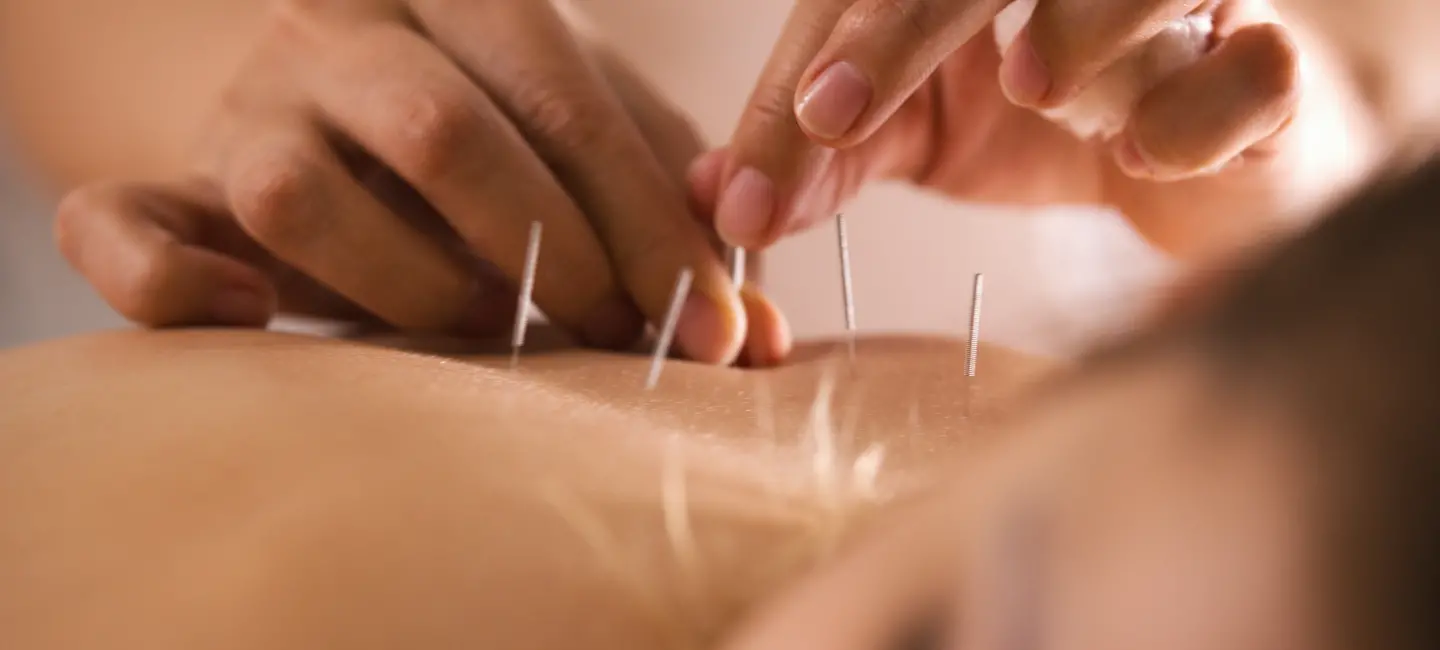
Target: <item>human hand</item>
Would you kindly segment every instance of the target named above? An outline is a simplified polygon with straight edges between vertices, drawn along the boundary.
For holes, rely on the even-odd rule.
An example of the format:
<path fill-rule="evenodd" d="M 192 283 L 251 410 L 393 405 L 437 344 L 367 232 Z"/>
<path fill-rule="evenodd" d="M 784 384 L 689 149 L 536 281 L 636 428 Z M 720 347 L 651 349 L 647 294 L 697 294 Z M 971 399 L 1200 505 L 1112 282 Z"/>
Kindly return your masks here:
<path fill-rule="evenodd" d="M 904 179 L 964 200 L 1023 205 L 1078 203 L 1116 206 L 1151 240 L 1180 257 L 1229 248 L 1274 224 L 1267 221 L 1318 201 L 1353 178 L 1373 157 L 1365 128 L 1349 105 L 1358 101 L 1324 39 L 1289 26 L 1265 0 L 1129 0 L 1105 3 L 1041 0 L 1026 24 L 1024 1 L 1009 6 L 1002 0 L 802 0 L 797 3 L 728 148 L 709 153 L 714 176 L 699 184 L 725 241 L 755 249 L 831 216 L 839 204 L 875 178 Z M 996 41 L 1011 41 L 1002 55 Z"/>
<path fill-rule="evenodd" d="M 680 268 L 694 269 L 694 287 L 677 335 L 678 350 L 701 362 L 729 362 L 738 355 L 746 330 L 746 308 L 772 311 L 761 296 L 732 288 L 712 237 L 691 214 L 684 191 L 686 168 L 703 147 L 691 126 L 621 61 L 586 34 L 558 5 L 529 1 L 372 0 L 336 2 L 290 0 L 277 2 L 262 36 L 227 92 L 188 177 L 157 183 L 96 185 L 76 191 L 62 204 L 57 225 L 60 244 L 72 262 L 120 313 L 145 325 L 264 325 L 276 311 L 378 321 L 408 332 L 494 335 L 510 327 L 529 225 L 538 219 L 545 226 L 534 298 L 548 317 L 587 344 L 615 348 L 633 343 L 645 322 L 663 319 Z M 765 359 L 770 338 L 750 355 Z"/>

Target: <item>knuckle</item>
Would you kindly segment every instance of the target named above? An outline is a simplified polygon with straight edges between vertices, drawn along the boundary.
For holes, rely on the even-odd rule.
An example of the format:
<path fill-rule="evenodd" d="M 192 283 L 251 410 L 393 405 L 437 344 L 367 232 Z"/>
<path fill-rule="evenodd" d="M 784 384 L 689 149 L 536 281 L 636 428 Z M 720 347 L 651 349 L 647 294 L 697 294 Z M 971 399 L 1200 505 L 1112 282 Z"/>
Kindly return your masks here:
<path fill-rule="evenodd" d="M 298 156 L 279 156 L 245 168 L 233 179 L 230 194 L 231 207 L 237 218 L 256 240 L 268 246 L 287 249 L 304 248 L 323 234 L 323 225 L 316 222 L 319 212 L 315 208 L 324 198 L 324 187 L 319 165 Z"/>
<path fill-rule="evenodd" d="M 535 138 L 549 146 L 561 151 L 596 148 L 602 148 L 615 130 L 614 124 L 618 119 L 611 107 L 600 96 L 589 93 L 547 87 L 530 93 L 527 124 L 533 130 Z"/>
<path fill-rule="evenodd" d="M 264 34 L 270 40 L 282 43 L 292 43 L 305 42 L 314 36 L 321 19 L 327 0 L 283 0 L 273 3 L 264 23 Z"/>
<path fill-rule="evenodd" d="M 794 108 L 795 87 L 772 82 L 765 82 L 756 92 L 752 101 L 747 109 L 748 117 L 757 123 L 769 126 L 789 123 L 795 120 Z"/>
<path fill-rule="evenodd" d="M 929 40 L 936 35 L 934 27 L 936 23 L 932 14 L 932 3 L 922 0 L 877 0 L 877 10 L 889 14 L 897 26 L 904 31 L 906 36 L 922 42 Z"/>
<path fill-rule="evenodd" d="M 473 138 L 478 118 L 474 104 L 460 93 L 437 91 L 404 94 L 392 107 L 391 122 L 396 125 L 394 163 L 416 182 L 424 182 L 442 177 L 452 169 Z"/>

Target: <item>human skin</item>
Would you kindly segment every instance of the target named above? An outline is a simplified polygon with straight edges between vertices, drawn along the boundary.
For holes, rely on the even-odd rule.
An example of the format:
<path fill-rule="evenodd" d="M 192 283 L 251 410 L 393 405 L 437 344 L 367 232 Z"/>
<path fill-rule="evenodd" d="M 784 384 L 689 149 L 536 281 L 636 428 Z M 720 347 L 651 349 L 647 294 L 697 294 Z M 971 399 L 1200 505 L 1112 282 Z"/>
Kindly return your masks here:
<path fill-rule="evenodd" d="M 1023 647 L 1038 634 L 1045 647 L 1314 648 L 1330 637 L 1309 524 L 1305 469 L 1262 409 L 1216 412 L 1200 365 L 1183 354 L 1161 354 L 1077 376 L 1055 376 L 1052 365 L 988 348 L 976 382 L 960 376 L 961 345 L 914 339 L 865 341 L 853 367 L 840 346 L 802 347 L 796 364 L 758 373 L 672 362 L 654 394 L 641 390 L 647 360 L 588 352 L 536 352 L 511 371 L 503 354 L 470 360 L 274 334 L 219 332 L 112 334 L 16 350 L 0 356 L 0 386 L 8 397 L 0 427 L 0 639 L 7 648 L 333 647 L 686 648 L 895 647 Z M 826 381 L 834 381 L 833 437 L 817 438 L 805 424 Z M 777 426 L 762 425 L 761 394 L 768 385 Z M 873 442 L 887 450 L 878 472 L 866 457 Z"/>
<path fill-rule="evenodd" d="M 612 349 L 626 346 L 663 318 L 680 269 L 691 269 L 695 279 L 677 331 L 677 347 L 691 358 L 728 365 L 740 354 L 747 329 L 741 290 L 730 282 L 717 239 L 690 213 L 685 188 L 686 167 L 704 148 L 688 120 L 573 16 L 568 2 L 412 0 L 127 3 L 124 18 L 82 0 L 54 3 L 0 2 L 0 66 L 6 77 L 0 95 L 26 150 L 67 187 L 85 185 L 58 210 L 62 243 L 92 235 L 108 242 L 102 249 L 67 254 L 119 312 L 143 325 L 264 325 L 276 311 L 380 321 L 412 333 L 494 335 L 512 310 L 532 221 L 546 227 L 533 299 L 551 319 L 587 345 Z M 142 80 L 143 74 L 179 67 L 178 75 Z"/>
<path fill-rule="evenodd" d="M 403 106 L 375 119 L 388 125 L 355 142 L 442 208 L 437 215 L 414 200 L 378 207 L 344 180 L 331 154 L 346 159 L 357 147 L 327 151 L 313 130 L 287 128 L 275 113 L 298 117 L 287 99 L 289 63 L 313 63 L 333 54 L 382 51 L 384 47 L 355 47 L 347 20 L 294 20 L 325 11 L 290 11 L 277 30 L 255 2 L 129 3 L 113 16 L 90 0 L 35 3 L 0 1 L 0 95 L 27 151 L 64 190 L 92 182 L 65 203 L 60 225 L 69 258 L 119 312 L 148 325 L 264 323 L 275 310 L 379 319 L 409 330 L 472 329 L 494 334 L 507 322 L 528 223 L 535 215 L 575 225 L 576 210 L 517 190 L 528 183 L 453 182 L 424 173 L 425 161 L 482 150 L 519 152 L 497 167 L 521 176 L 539 170 L 528 157 L 579 159 L 608 174 L 615 159 L 656 159 L 658 164 L 618 183 L 564 183 L 582 207 L 625 203 L 588 200 L 584 187 L 628 188 L 653 209 L 583 209 L 591 223 L 616 225 L 615 215 L 667 215 L 642 228 L 609 229 L 603 251 L 573 229 L 548 231 L 542 262 L 538 299 L 546 311 L 591 343 L 614 340 L 588 331 L 595 321 L 624 322 L 606 331 L 638 332 L 638 319 L 589 318 L 603 297 L 626 292 L 652 322 L 659 319 L 680 257 L 699 270 L 697 302 L 719 305 L 709 326 L 682 324 L 678 347 L 693 359 L 724 363 L 743 353 L 760 364 L 781 360 L 790 345 L 783 318 L 753 285 L 737 295 L 720 277 L 714 253 L 687 236 L 674 186 L 689 185 L 691 209 L 736 243 L 758 246 L 818 221 L 867 182 L 897 177 L 961 200 L 1032 206 L 1078 203 L 1116 206 L 1152 241 L 1179 258 L 1204 260 L 1304 222 L 1310 210 L 1404 147 L 1433 147 L 1436 85 L 1422 63 L 1435 53 L 1425 28 L 1435 17 L 1419 0 L 1366 3 L 1363 21 L 1345 21 L 1330 1 L 1292 0 L 1281 7 L 1282 28 L 1267 26 L 1267 3 L 1226 1 L 1217 28 L 1226 42 L 1201 70 L 1176 76 L 1135 122 L 1150 154 L 1172 155 L 1180 173 L 1136 180 L 1112 163 L 1108 148 L 1091 146 L 1006 98 L 999 85 L 1000 55 L 985 34 L 948 57 L 938 73 L 863 143 L 806 140 L 791 109 L 809 61 L 827 34 L 825 20 L 852 2 L 803 2 L 736 135 L 736 160 L 725 151 L 691 162 L 702 146 L 677 112 L 582 28 L 573 35 L 605 79 L 578 75 L 612 91 L 636 128 L 620 128 L 635 157 L 585 146 L 556 147 L 544 137 L 593 133 L 556 117 L 615 112 L 614 102 L 552 83 L 532 92 L 491 92 L 523 127 L 548 116 L 558 123 L 522 130 L 533 152 L 504 137 L 499 148 L 461 146 L 443 130 L 421 128 L 415 147 L 391 147 L 415 126 Z M 755 239 L 735 236 L 732 174 L 747 164 L 772 174 L 777 203 L 793 203 L 796 179 L 809 173 L 817 199 Z M 546 67 L 575 48 L 556 29 L 530 42 L 554 45 L 521 52 L 492 50 L 475 76 L 514 78 L 510 65 Z M 427 123 L 469 132 L 460 105 L 485 104 L 464 87 L 470 101 L 426 102 L 426 92 L 381 93 L 416 100 L 416 114 L 444 117 Z M 1105 30 L 1078 55 L 1048 61 L 1087 69 L 1136 35 Z M 1242 148 L 1245 164 L 1214 177 L 1189 177 Z M 413 84 L 426 76 L 396 72 L 403 52 L 367 69 Z M 881 11 L 848 36 L 885 34 L 895 15 Z M 317 100 L 315 79 L 354 80 L 328 68 L 310 75 L 298 94 Z M 1184 3 L 1137 2 L 1114 6 L 1164 15 Z M 924 58 L 955 43 L 928 41 L 895 56 Z M 443 1 L 415 5 L 431 25 L 446 23 Z M 395 177 L 355 174 L 368 190 L 391 188 Z M 1128 25 L 1106 9 L 1083 14 L 1110 27 Z M 467 47 L 496 47 L 507 39 L 459 39 Z M 606 253 L 622 268 L 617 282 L 599 261 Z M 327 3 L 297 1 L 280 6 L 316 10 Z M 372 107 L 386 103 L 331 101 L 327 106 Z M 846 147 L 837 157 L 816 148 L 819 143 Z M 479 23 L 533 28 L 526 20 Z M 460 226 L 464 238 L 447 238 L 446 226 Z"/>
<path fill-rule="evenodd" d="M 717 228 L 727 242 L 757 249 L 823 220 L 874 177 L 899 178 L 959 200 L 1015 205 L 1085 204 L 1115 207 L 1153 244 L 1180 259 L 1204 262 L 1254 241 L 1293 231 L 1402 148 L 1434 150 L 1437 122 L 1434 104 L 1418 107 L 1440 89 L 1415 63 L 1435 53 L 1430 37 L 1440 18 L 1427 3 L 1408 0 L 1362 3 L 1315 0 L 1142 0 L 1102 3 L 1068 0 L 1041 0 L 1029 26 L 1001 53 L 988 25 L 1008 2 L 984 0 L 813 0 L 796 4 L 729 144 L 708 155 L 705 182 Z M 1215 27 L 1197 62 L 1140 81 L 1141 93 L 1114 133 L 1077 134 L 1035 110 L 1063 110 L 1116 63 L 1137 55 L 1162 28 L 1193 13 L 1209 16 Z"/>
<path fill-rule="evenodd" d="M 0 580 L 0 645 L 6 648 L 361 647 L 646 648 L 709 647 L 759 600 L 808 570 L 877 513 L 934 481 L 940 458 L 986 441 L 1016 391 L 1048 372 L 1052 364 L 982 347 L 979 379 L 963 377 L 964 346 L 948 340 L 866 339 L 853 366 L 839 345 L 803 346 L 785 369 L 746 371 L 671 361 L 654 392 L 642 390 L 647 357 L 546 348 L 543 334 L 512 371 L 505 354 L 459 354 L 475 345 L 457 341 L 408 343 L 446 356 L 256 331 L 118 332 L 6 351 L 0 361 Z M 818 394 L 833 427 L 809 428 Z"/>
<path fill-rule="evenodd" d="M 876 650 L 923 632 L 927 647 L 1070 650 L 1148 648 L 1257 650 L 1436 647 L 1436 563 L 1440 452 L 1435 439 L 1440 295 L 1433 281 L 1440 258 L 1440 161 L 1432 160 L 1413 172 L 1384 180 L 1351 198 L 1309 232 L 1236 265 L 1232 282 L 1192 297 L 1154 327 L 1092 354 L 1026 404 L 998 445 L 961 461 L 928 500 L 876 527 L 847 554 L 778 595 L 729 640 L 723 650 L 778 650 L 802 645 L 840 650 Z"/>
<path fill-rule="evenodd" d="M 726 650 L 779 650 L 801 646 L 847 650 L 893 648 L 1133 648 L 1281 650 L 1289 648 L 1334 649 L 1351 620 L 1329 579 L 1335 563 L 1324 561 L 1314 531 L 1318 511 L 1313 456 L 1282 432 L 1293 423 L 1253 402 L 1226 410 L 1222 391 L 1191 353 L 1172 350 L 1060 383 L 1016 420 L 1000 443 L 960 461 L 932 494 L 900 510 L 851 546 L 845 555 L 778 593 L 718 646 Z"/>

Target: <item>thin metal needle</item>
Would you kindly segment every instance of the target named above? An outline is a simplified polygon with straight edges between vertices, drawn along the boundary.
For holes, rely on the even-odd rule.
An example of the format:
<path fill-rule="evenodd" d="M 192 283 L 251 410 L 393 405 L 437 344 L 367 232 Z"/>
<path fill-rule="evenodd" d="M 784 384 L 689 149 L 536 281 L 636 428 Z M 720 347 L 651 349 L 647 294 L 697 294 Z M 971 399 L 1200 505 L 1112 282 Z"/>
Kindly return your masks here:
<path fill-rule="evenodd" d="M 668 356 L 678 324 L 678 321 L 693 280 L 693 271 L 689 268 L 683 268 L 679 274 L 665 319 L 656 342 L 651 365 L 645 386 L 646 390 L 653 390 L 658 382 L 665 361 Z"/>
<path fill-rule="evenodd" d="M 745 248 L 735 247 L 730 247 L 729 252 L 730 277 L 732 284 L 738 289 L 742 288 L 746 280 L 747 254 Z"/>
<path fill-rule="evenodd" d="M 516 313 L 512 331 L 510 368 L 514 369 L 518 366 L 521 350 L 524 345 L 529 321 L 529 316 L 538 265 L 538 258 L 543 232 L 542 222 L 536 221 L 531 224 L 525 257 Z"/>
<path fill-rule="evenodd" d="M 981 321 L 984 284 L 984 273 L 979 273 L 974 276 L 972 292 L 972 303 L 971 307 L 968 349 L 965 368 L 967 377 L 975 377 L 978 357 L 978 350 Z"/>
<path fill-rule="evenodd" d="M 849 357 L 852 362 L 856 355 L 856 322 L 850 256 L 846 222 L 843 214 L 837 214 L 836 218 L 837 238 L 841 271 L 842 288 Z"/>

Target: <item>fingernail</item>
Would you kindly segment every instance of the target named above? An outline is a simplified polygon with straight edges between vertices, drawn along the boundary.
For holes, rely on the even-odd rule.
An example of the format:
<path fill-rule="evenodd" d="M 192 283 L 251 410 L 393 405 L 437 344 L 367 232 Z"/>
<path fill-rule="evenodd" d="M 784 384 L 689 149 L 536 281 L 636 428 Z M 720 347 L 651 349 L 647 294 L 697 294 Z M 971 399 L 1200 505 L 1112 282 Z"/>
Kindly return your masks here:
<path fill-rule="evenodd" d="M 726 243 L 735 246 L 748 247 L 759 243 L 766 233 L 776 210 L 777 201 L 774 183 L 763 173 L 754 168 L 745 167 L 738 172 L 723 193 L 716 213 L 716 228 Z"/>
<path fill-rule="evenodd" d="M 1051 93 L 1052 81 L 1048 70 L 1037 54 L 1027 37 L 1023 36 L 1015 41 L 1008 56 L 1004 59 L 1000 73 L 1002 88 L 1010 101 L 1021 106 L 1036 107 Z"/>
<path fill-rule="evenodd" d="M 697 291 L 687 298 L 677 325 L 676 338 L 682 351 L 693 360 L 705 363 L 719 363 L 729 360 L 729 329 L 717 304 L 709 297 Z"/>
<path fill-rule="evenodd" d="M 262 325 L 270 319 L 270 309 L 267 301 L 261 294 L 249 289 L 226 289 L 214 297 L 210 306 L 210 316 L 221 323 L 232 325 Z"/>
<path fill-rule="evenodd" d="M 584 320 L 579 335 L 585 345 L 610 350 L 622 350 L 631 347 L 643 333 L 645 321 L 643 316 L 633 304 L 624 300 L 609 300 L 592 310 Z"/>
<path fill-rule="evenodd" d="M 854 126 L 871 101 L 873 92 L 871 84 L 857 68 L 848 62 L 841 61 L 832 64 L 819 75 L 804 92 L 796 107 L 797 118 L 804 128 L 812 134 L 823 139 L 838 139 L 847 134 Z"/>
<path fill-rule="evenodd" d="M 1125 135 L 1116 150 L 1116 165 L 1129 176 L 1142 179 L 1153 176 L 1153 167 L 1133 136 Z"/>

